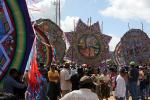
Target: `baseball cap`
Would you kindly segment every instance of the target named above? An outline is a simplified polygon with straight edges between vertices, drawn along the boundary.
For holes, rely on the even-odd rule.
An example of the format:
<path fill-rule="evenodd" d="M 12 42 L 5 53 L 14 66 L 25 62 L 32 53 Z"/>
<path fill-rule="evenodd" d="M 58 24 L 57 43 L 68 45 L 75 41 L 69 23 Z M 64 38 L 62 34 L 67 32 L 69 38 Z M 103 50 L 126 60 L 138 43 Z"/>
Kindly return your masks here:
<path fill-rule="evenodd" d="M 134 66 L 135 64 L 134 60 L 133 62 L 132 60 L 130 63 L 131 66 Z"/>
<path fill-rule="evenodd" d="M 91 80 L 90 76 L 84 76 L 80 79 L 80 83 L 93 83 L 92 78 Z"/>
<path fill-rule="evenodd" d="M 70 62 L 65 62 L 64 68 L 65 67 L 67 68 L 70 67 Z"/>

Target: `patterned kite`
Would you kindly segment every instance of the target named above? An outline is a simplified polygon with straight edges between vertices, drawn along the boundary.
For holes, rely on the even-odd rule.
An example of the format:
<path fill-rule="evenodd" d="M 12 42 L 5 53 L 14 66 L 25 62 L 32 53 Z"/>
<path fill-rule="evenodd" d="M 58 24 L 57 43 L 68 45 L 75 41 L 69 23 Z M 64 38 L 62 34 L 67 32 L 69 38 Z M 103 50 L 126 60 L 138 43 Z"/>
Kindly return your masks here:
<path fill-rule="evenodd" d="M 39 38 L 37 42 L 37 50 L 38 60 L 45 63 L 45 65 L 49 65 L 52 60 L 54 60 L 52 61 L 56 63 L 60 63 L 62 62 L 65 55 L 66 46 L 65 42 L 63 38 L 63 32 L 57 24 L 56 24 L 50 20 L 48 19 L 41 19 L 34 21 L 36 22 L 35 26 L 36 26 L 35 30 L 37 35 Z M 55 59 L 52 59 L 52 55 L 53 57 Z M 53 55 L 52 53 L 53 51 Z"/>
<path fill-rule="evenodd" d="M 71 32 L 66 32 L 65 34 L 68 41 L 70 45 L 69 49 L 68 50 L 66 55 L 66 59 L 68 59 L 78 64 L 85 64 L 83 63 L 90 65 L 98 66 L 102 64 L 102 62 L 109 58 L 109 48 L 108 43 L 110 42 L 111 38 L 110 36 L 105 35 L 101 33 L 100 29 L 99 22 L 92 24 L 94 25 L 89 26 L 84 23 L 80 20 L 79 21 L 75 29 L 75 31 Z"/>
<path fill-rule="evenodd" d="M 1 81 L 10 68 L 15 68 L 19 71 L 21 71 L 23 72 L 26 66 L 27 62 L 32 46 L 34 39 L 34 35 L 32 27 L 25 0 L 0 0 L 0 79 Z"/>
<path fill-rule="evenodd" d="M 121 40 L 116 47 L 115 52 L 115 59 L 117 64 L 122 65 L 128 65 L 130 61 L 134 61 L 138 64 L 143 65 L 148 64 L 150 61 L 150 39 L 147 34 L 143 31 L 139 29 L 132 29 L 128 31 L 127 31 L 121 39 Z"/>

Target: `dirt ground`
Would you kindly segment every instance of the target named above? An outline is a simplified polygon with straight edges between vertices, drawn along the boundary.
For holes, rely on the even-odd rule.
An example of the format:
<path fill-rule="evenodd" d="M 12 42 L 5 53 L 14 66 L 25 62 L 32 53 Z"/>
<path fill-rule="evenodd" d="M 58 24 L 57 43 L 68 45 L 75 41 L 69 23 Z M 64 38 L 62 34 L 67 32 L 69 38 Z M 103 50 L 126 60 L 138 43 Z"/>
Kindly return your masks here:
<path fill-rule="evenodd" d="M 111 96 L 108 100 L 115 100 L 114 97 L 115 96 Z M 129 100 L 132 100 L 130 96 Z M 147 99 L 150 100 L 150 97 Z M 104 100 L 106 100 L 105 98 Z"/>

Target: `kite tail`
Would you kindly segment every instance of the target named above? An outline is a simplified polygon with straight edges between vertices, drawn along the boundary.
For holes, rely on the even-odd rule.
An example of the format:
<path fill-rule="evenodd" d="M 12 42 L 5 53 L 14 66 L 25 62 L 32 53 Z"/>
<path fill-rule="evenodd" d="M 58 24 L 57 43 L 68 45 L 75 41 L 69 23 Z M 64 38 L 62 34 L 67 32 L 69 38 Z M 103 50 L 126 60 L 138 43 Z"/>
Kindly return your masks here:
<path fill-rule="evenodd" d="M 38 78 L 42 76 L 41 75 L 38 69 L 38 64 L 36 59 L 37 57 L 36 53 L 34 53 L 31 63 L 31 68 L 29 72 L 29 85 L 31 88 L 32 92 L 37 92 L 38 91 L 40 87 L 40 82 L 39 84 Z"/>
<path fill-rule="evenodd" d="M 53 62 L 56 62 L 57 61 L 56 56 L 56 48 L 52 48 L 52 50 Z"/>

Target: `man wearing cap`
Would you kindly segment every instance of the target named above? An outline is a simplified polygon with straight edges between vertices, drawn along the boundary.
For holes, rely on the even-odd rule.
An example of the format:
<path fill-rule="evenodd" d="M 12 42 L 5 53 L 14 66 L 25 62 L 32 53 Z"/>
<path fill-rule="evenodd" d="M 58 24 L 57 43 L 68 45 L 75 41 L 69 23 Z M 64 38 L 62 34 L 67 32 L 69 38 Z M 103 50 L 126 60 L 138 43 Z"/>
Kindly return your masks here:
<path fill-rule="evenodd" d="M 137 69 L 134 61 L 131 61 L 130 63 L 129 76 L 129 81 L 128 79 L 129 85 L 129 90 L 131 94 L 132 100 L 139 100 L 138 93 L 138 85 L 137 87 L 138 83 L 139 75 L 139 70 Z"/>
<path fill-rule="evenodd" d="M 64 67 L 60 72 L 60 84 L 62 93 L 62 97 L 63 96 L 69 92 L 70 92 L 70 91 L 72 87 L 70 79 L 71 75 L 69 73 L 70 63 L 68 62 L 66 62 Z"/>
<path fill-rule="evenodd" d="M 116 100 L 124 100 L 124 99 L 126 92 L 126 84 L 124 79 L 125 73 L 126 75 L 126 70 L 123 68 L 120 69 L 120 74 L 117 76 L 116 81 L 115 95 Z"/>
<path fill-rule="evenodd" d="M 62 98 L 59 100 L 99 100 L 97 94 L 91 91 L 91 90 L 94 85 L 92 79 L 88 76 L 83 76 L 80 80 L 80 89 L 79 90 L 75 90 L 67 94 Z"/>

